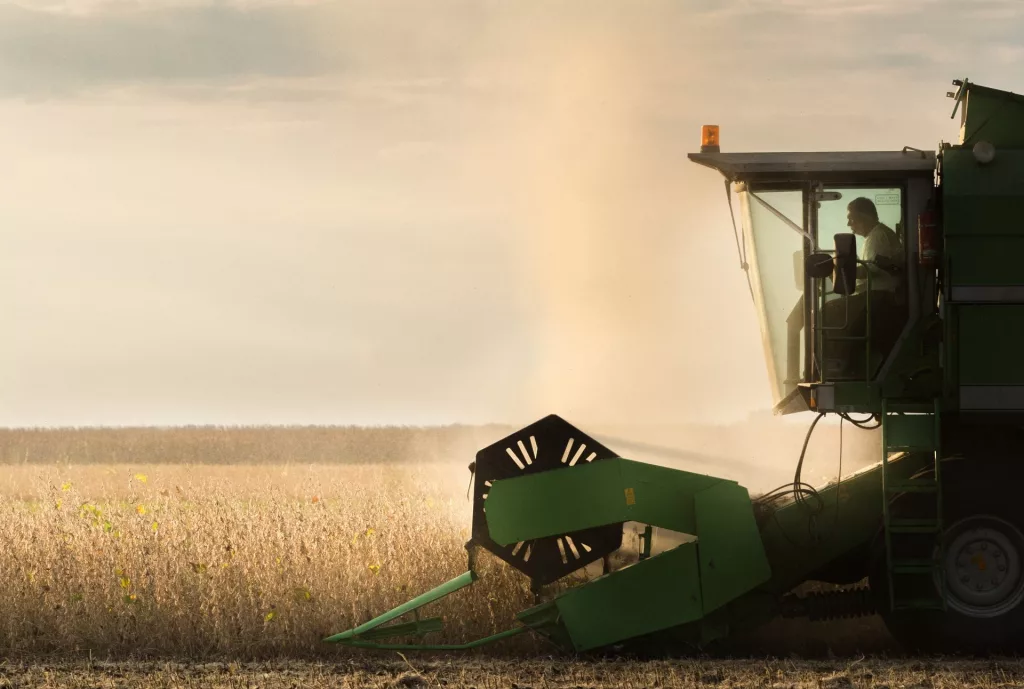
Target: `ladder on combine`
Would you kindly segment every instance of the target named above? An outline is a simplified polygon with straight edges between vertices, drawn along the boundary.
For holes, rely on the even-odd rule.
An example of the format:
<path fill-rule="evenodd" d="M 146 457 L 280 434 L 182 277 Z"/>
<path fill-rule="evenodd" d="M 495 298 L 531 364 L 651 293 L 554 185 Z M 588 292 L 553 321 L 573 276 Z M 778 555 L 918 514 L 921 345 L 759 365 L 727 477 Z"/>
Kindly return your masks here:
<path fill-rule="evenodd" d="M 884 399 L 882 406 L 882 440 L 883 448 L 882 467 L 883 519 L 890 609 L 894 611 L 931 609 L 945 610 L 945 574 L 942 564 L 942 500 L 940 461 L 940 402 L 936 398 L 932 412 L 911 414 L 890 411 Z M 893 477 L 889 455 L 900 452 L 928 454 L 934 463 L 931 477 L 897 479 Z M 897 515 L 893 514 L 894 498 L 913 494 L 912 499 L 901 499 Z"/>

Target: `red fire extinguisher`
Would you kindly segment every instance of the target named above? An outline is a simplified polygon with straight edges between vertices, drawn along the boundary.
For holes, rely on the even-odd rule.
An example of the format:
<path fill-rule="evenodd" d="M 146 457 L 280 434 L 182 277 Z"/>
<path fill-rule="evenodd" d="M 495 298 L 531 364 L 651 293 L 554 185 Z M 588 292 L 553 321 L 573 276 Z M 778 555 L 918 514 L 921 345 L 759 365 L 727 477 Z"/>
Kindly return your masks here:
<path fill-rule="evenodd" d="M 918 221 L 919 264 L 926 269 L 934 269 L 938 267 L 941 250 L 941 232 L 939 212 L 931 205 L 919 214 Z"/>

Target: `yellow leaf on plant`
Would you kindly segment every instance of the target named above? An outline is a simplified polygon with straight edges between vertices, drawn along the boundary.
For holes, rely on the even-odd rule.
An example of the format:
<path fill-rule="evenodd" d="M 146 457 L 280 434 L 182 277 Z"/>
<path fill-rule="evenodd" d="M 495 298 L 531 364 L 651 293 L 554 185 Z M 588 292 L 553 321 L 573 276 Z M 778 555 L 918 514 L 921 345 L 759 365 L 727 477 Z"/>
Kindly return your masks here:
<path fill-rule="evenodd" d="M 61 490 L 65 492 L 69 491 L 71 489 L 72 485 L 70 482 L 66 482 L 61 485 Z"/>
<path fill-rule="evenodd" d="M 376 563 L 368 565 L 369 570 L 373 573 L 371 574 L 377 575 L 381 568 L 381 566 L 379 563 Z"/>
<path fill-rule="evenodd" d="M 367 528 L 365 534 L 367 537 L 371 537 L 375 534 L 375 530 L 372 528 Z"/>
<path fill-rule="evenodd" d="M 138 506 L 137 504 L 136 510 L 137 514 L 141 515 L 145 515 L 146 513 L 146 509 L 143 504 L 139 504 Z"/>
<path fill-rule="evenodd" d="M 130 580 L 128 577 L 122 576 L 120 579 L 120 586 L 124 589 L 128 589 L 130 586 Z"/>
<path fill-rule="evenodd" d="M 151 529 L 155 534 L 158 530 L 159 526 L 157 521 L 153 521 L 151 525 Z"/>
<path fill-rule="evenodd" d="M 145 484 L 149 478 L 144 474 L 138 473 L 140 474 L 135 474 L 134 478 L 141 483 Z"/>
<path fill-rule="evenodd" d="M 269 612 L 265 615 L 265 621 L 268 622 L 274 619 L 276 615 L 277 614 L 273 611 Z"/>

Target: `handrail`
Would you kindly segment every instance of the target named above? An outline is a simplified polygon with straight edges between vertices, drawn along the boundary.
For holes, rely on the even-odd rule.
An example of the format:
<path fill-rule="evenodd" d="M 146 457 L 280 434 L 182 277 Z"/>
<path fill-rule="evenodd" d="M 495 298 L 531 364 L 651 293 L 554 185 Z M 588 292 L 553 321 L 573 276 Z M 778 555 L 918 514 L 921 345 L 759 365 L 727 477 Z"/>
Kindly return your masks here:
<path fill-rule="evenodd" d="M 841 326 L 831 326 L 817 325 L 820 356 L 823 364 L 819 367 L 821 382 L 828 382 L 826 348 L 828 340 L 839 341 L 865 341 L 864 380 L 870 380 L 871 342 L 871 270 L 866 270 L 865 275 L 865 334 L 861 336 L 852 336 L 824 338 L 825 331 L 845 330 L 850 326 L 849 311 L 849 299 L 851 295 L 842 295 L 845 307 L 845 323 Z M 818 306 L 819 316 L 823 311 L 826 303 L 824 281 L 819 280 Z M 865 266 L 876 265 L 876 262 L 857 259 L 856 264 Z"/>

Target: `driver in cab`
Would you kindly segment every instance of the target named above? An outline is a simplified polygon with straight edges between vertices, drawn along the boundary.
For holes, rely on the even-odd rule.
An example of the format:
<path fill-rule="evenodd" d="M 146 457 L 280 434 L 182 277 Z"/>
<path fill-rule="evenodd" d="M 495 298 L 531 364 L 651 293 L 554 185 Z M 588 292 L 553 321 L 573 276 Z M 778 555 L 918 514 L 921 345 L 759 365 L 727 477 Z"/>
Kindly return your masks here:
<path fill-rule="evenodd" d="M 865 336 L 870 299 L 872 369 L 876 370 L 895 343 L 903 324 L 901 291 L 902 285 L 903 248 L 897 232 L 880 222 L 875 204 L 869 198 L 859 197 L 849 203 L 847 209 L 848 226 L 855 235 L 864 238 L 861 260 L 866 263 L 857 266 L 855 291 L 841 307 L 842 300 L 830 303 L 825 315 L 826 325 L 847 326 L 835 335 L 861 337 Z M 873 377 L 865 368 L 864 341 L 837 340 L 830 343 L 831 355 L 840 366 L 839 377 L 861 379 Z"/>
<path fill-rule="evenodd" d="M 877 210 L 873 202 L 866 197 L 859 197 L 850 202 L 847 213 L 848 225 L 854 234 L 864 238 L 861 260 L 867 262 L 875 262 L 879 265 L 859 265 L 857 271 L 856 294 L 864 293 L 868 288 L 867 274 L 871 273 L 871 290 L 895 293 L 900 284 L 895 269 L 903 264 L 903 252 L 901 244 L 895 231 L 879 221 Z"/>

